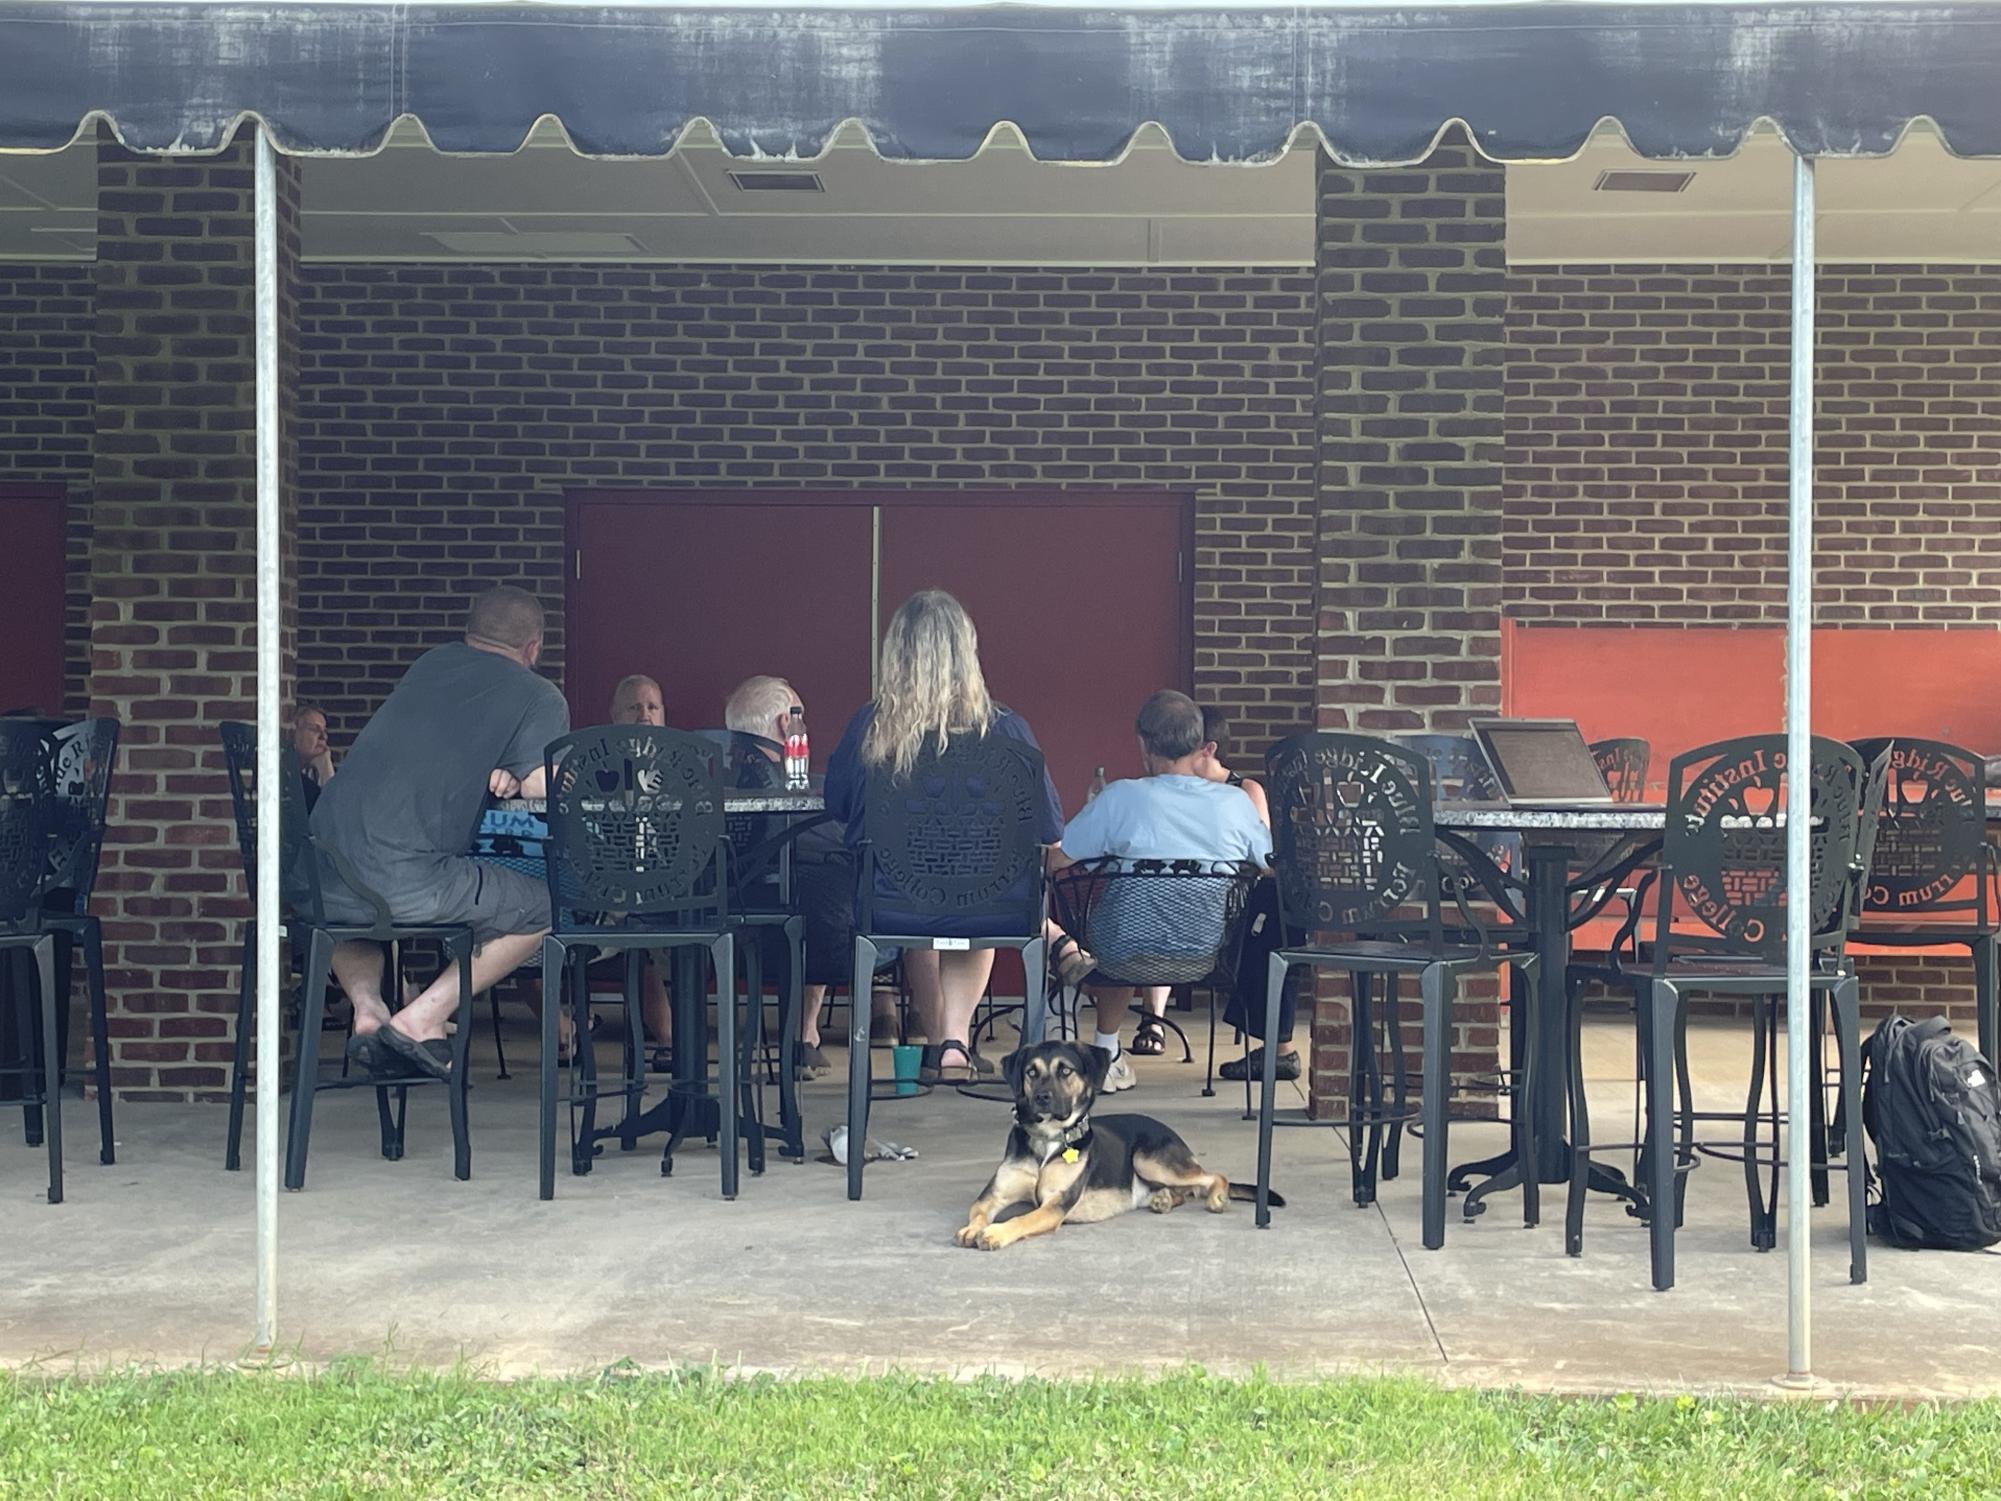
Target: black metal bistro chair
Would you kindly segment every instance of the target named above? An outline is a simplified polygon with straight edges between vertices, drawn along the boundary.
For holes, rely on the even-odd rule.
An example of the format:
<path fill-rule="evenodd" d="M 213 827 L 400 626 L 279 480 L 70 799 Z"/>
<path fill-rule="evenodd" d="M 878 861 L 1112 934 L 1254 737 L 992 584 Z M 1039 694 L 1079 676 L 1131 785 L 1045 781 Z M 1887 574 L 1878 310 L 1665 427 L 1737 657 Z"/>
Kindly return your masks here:
<path fill-rule="evenodd" d="M 286 746 L 281 757 L 281 892 L 288 938 L 303 938 L 292 950 L 303 949 L 303 997 L 298 1020 L 284 1186 L 293 1192 L 303 1188 L 316 1098 L 321 1091 L 373 1088 L 376 1092 L 383 1158 L 396 1162 L 404 1155 L 408 1088 L 443 1084 L 447 1094 L 454 1147 L 454 1177 L 463 1182 L 472 1176 L 467 1099 L 467 1057 L 472 1025 L 471 964 L 474 933 L 469 925 L 406 923 L 394 920 L 384 899 L 369 889 L 340 854 L 318 844 L 312 833 L 296 755 Z M 459 970 L 460 990 L 449 1080 L 440 1081 L 420 1072 L 321 1076 L 319 1055 L 334 946 L 347 940 L 377 943 L 385 950 L 384 997 L 394 1006 L 403 943 L 435 944 Z M 256 888 L 256 729 L 246 722 L 225 722 L 220 730 L 247 890 L 254 900 Z M 256 977 L 256 923 L 254 916 L 245 922 L 225 1164 L 230 1171 L 239 1168 L 249 1066 L 255 1029 Z M 371 920 L 351 923 L 327 915 L 322 872 L 329 869 L 371 910 Z"/>
<path fill-rule="evenodd" d="M 1407 1108 L 1384 1109 L 1368 1000 L 1374 976 L 1418 975 L 1423 1012 L 1423 1244 L 1430 1250 L 1443 1245 L 1447 1191 L 1447 1135 L 1453 1007 L 1460 974 L 1507 963 L 1528 971 L 1516 1024 L 1533 1029 L 1535 955 L 1502 949 L 1490 939 L 1464 891 L 1444 867 L 1433 821 L 1433 785 L 1429 761 L 1417 751 L 1372 736 L 1318 731 L 1281 741 L 1268 752 L 1266 784 L 1275 835 L 1274 865 L 1284 932 L 1304 940 L 1274 952 L 1268 969 L 1266 1036 L 1275 1035 L 1283 986 L 1294 965 L 1343 970 L 1349 973 L 1354 1001 L 1348 1134 L 1357 1201 L 1373 1193 L 1374 1162 L 1384 1127 L 1411 1117 Z M 1276 1053 L 1266 1049 L 1260 1107 L 1256 1223 L 1268 1225 Z M 1521 1161 L 1534 1162 L 1533 1109 L 1514 1109 L 1509 1129 Z M 1445 922 L 1442 897 L 1454 895 L 1460 928 L 1473 942 L 1457 942 Z M 1526 1052 L 1517 1081 L 1525 1108 L 1534 1082 Z M 1533 1173 L 1524 1178 L 1525 1219 L 1534 1224 L 1536 1201 Z"/>
<path fill-rule="evenodd" d="M 1644 800 L 1647 776 L 1651 761 L 1651 748 L 1647 739 L 1635 737 L 1618 737 L 1592 742 L 1589 748 L 1613 798 L 1622 803 L 1637 803 Z"/>
<path fill-rule="evenodd" d="M 2001 1006 L 2001 915 L 1997 915 L 1995 885 L 2001 878 L 2001 862 L 1986 837 L 1986 779 L 1984 758 L 1952 744 L 1921 738 L 1855 740 L 1855 751 L 1870 765 L 1888 752 L 1885 794 L 1875 831 L 1877 838 L 1850 939 L 1850 953 L 1875 948 L 1885 952 L 1934 947 L 1967 949 L 1975 988 L 1978 1045 L 1990 1064 L 1997 1063 L 1997 1006 Z"/>
<path fill-rule="evenodd" d="M 35 719 L 13 720 L 46 733 L 53 746 L 54 798 L 48 879 L 42 895 L 45 926 L 56 936 L 56 990 L 66 1001 L 58 1006 L 57 1048 L 66 1084 L 69 1070 L 69 1009 L 67 1005 L 74 950 L 80 942 L 85 953 L 100 1135 L 100 1162 L 115 1162 L 108 1024 L 100 923 L 88 910 L 101 852 L 112 763 L 115 758 L 119 726 L 114 718 L 98 718 L 75 722 Z M 34 1009 L 24 1004 L 17 1012 L 21 1024 L 20 1057 L 36 1058 L 40 1045 L 29 1035 Z M 24 987 L 31 983 L 30 957 L 24 949 L 12 957 L 9 983 Z M 41 1144 L 40 1111 L 29 1109 L 28 1145 Z"/>
<path fill-rule="evenodd" d="M 68 997 L 72 952 L 80 944 L 85 960 L 100 1136 L 100 1162 L 107 1165 L 116 1162 L 106 988 L 100 920 L 89 911 L 102 851 L 111 778 L 121 726 L 114 717 L 97 717 L 65 725 L 53 732 L 56 825 L 52 841 L 48 884 L 44 894 L 45 926 L 57 935 L 57 992 Z M 68 1051 L 66 1035 L 62 1045 L 66 1071 Z"/>
<path fill-rule="evenodd" d="M 1761 735 L 1710 744 L 1676 757 L 1669 770 L 1666 832 L 1653 897 L 1652 940 L 1628 951 L 1641 1033 L 1646 1040 L 1644 1155 L 1653 1287 L 1664 1291 L 1675 1284 L 1674 1236 L 1683 1212 L 1686 1177 L 1697 1161 L 1696 1124 L 1710 1119 L 1739 1121 L 1754 1246 L 1766 1250 L 1776 1243 L 1775 1210 L 1757 1179 L 1761 1165 L 1777 1174 L 1780 1162 L 1776 1035 L 1786 984 L 1786 822 L 1796 808 L 1783 735 Z M 1843 951 L 1856 892 L 1859 839 L 1872 776 L 1851 747 L 1816 736 L 1808 782 L 1812 855 L 1810 988 L 1833 1001 L 1849 1163 L 1861 1163 L 1859 990 Z M 1743 996 L 1751 1002 L 1754 1029 L 1749 1099 L 1743 1113 L 1695 1111 L 1686 1063 L 1686 996 L 1701 993 Z M 1571 1069 L 1572 1171 L 1566 1218 L 1566 1250 L 1580 1255 L 1588 1163 L 1594 1152 L 1631 1149 L 1632 1143 L 1593 1144 L 1581 1069 Z M 1851 1281 L 1866 1281 L 1864 1173 L 1848 1172 Z M 1571 1007 L 1573 1062 L 1577 1056 L 1579 1007 Z M 1808 1108 L 1814 1109 L 1822 1088 L 1815 1082 Z"/>
<path fill-rule="evenodd" d="M 543 980 L 539 1192 L 544 1201 L 554 1197 L 557 1114 L 557 1015 L 569 979 L 572 1005 L 583 992 L 575 980 L 594 952 L 701 948 L 712 959 L 717 985 L 719 1032 L 717 1088 L 723 1196 L 734 1199 L 739 1188 L 739 1111 L 756 1121 L 748 1074 L 739 1055 L 734 920 L 725 821 L 722 748 L 703 736 L 650 726 L 616 725 L 586 729 L 555 741 L 546 749 L 547 872 L 555 925 L 543 944 Z M 578 1007 L 570 1086 L 573 1173 L 587 1173 L 594 1150 L 596 1101 L 611 1094 L 623 1096 L 620 1146 L 632 1149 L 644 1083 L 644 1062 L 637 1049 L 628 1048 L 626 1072 L 615 1091 L 597 1089 L 584 1008 Z M 627 1024 L 635 1036 L 640 1022 L 636 973 L 628 967 Z M 663 1173 L 670 1170 L 678 1129 L 663 1155 Z M 676 1047 L 695 1045 L 677 1029 Z M 677 1078 L 669 1097 L 685 1088 Z"/>
<path fill-rule="evenodd" d="M 1111 857 L 1076 863 L 1051 878 L 1051 905 L 1056 922 L 1096 963 L 1082 984 L 1136 988 L 1191 986 L 1219 991 L 1235 982 L 1249 900 L 1262 871 L 1255 865 L 1187 859 L 1126 861 Z"/>
<path fill-rule="evenodd" d="M 55 935 L 46 925 L 43 904 L 50 866 L 49 854 L 57 820 L 51 737 L 38 725 L 20 720 L 0 720 L 0 951 L 25 951 L 32 957 L 33 985 L 17 983 L 11 988 L 11 999 L 20 1018 L 21 1058 L 10 1070 L 20 1076 L 20 1096 L 32 1135 L 37 1126 L 48 1160 L 47 1203 L 59 1204 L 64 1198 L 61 1123 L 61 1071 L 59 1009 L 68 1005 L 56 982 Z M 38 1007 L 39 1017 L 29 1017 L 29 1007 Z"/>
<path fill-rule="evenodd" d="M 929 741 L 906 779 L 879 767 L 868 772 L 862 849 L 857 869 L 858 895 L 852 986 L 848 1120 L 848 1198 L 861 1199 L 871 1084 L 868 996 L 883 946 L 912 950 L 1008 949 L 1021 953 L 1026 988 L 1021 1033 L 1024 1047 L 1041 1041 L 1046 1023 L 1046 888 L 1039 836 L 1046 778 L 1041 752 L 1000 735 L 954 737 L 942 753 Z M 940 930 L 969 935 L 940 937 Z"/>

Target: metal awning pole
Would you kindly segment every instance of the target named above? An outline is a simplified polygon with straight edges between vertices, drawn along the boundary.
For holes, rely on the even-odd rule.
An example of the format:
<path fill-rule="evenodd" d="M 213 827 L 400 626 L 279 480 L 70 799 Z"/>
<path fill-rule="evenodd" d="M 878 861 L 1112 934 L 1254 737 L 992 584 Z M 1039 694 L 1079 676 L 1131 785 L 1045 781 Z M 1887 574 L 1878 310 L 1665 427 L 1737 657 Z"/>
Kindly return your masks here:
<path fill-rule="evenodd" d="M 257 1295 L 255 1345 L 260 1354 L 272 1351 L 277 1331 L 277 1223 L 280 1067 L 281 923 L 280 893 L 281 843 L 281 586 L 278 400 L 277 266 L 275 157 L 267 134 L 260 125 L 255 135 L 254 226 L 256 518 L 256 680 L 257 768 L 255 783 L 257 829 L 255 906 L 257 986 L 256 1081 L 256 1203 Z"/>
<path fill-rule="evenodd" d="M 1795 163 L 1791 294 L 1791 372 L 1789 438 L 1789 522 L 1786 700 L 1788 812 L 1787 825 L 1787 970 L 1788 1120 L 1787 1127 L 1788 1383 L 1811 1380 L 1810 1185 L 1810 1099 L 1808 974 L 1811 938 L 1810 793 L 1810 716 L 1814 311 L 1814 161 L 1801 154 Z"/>

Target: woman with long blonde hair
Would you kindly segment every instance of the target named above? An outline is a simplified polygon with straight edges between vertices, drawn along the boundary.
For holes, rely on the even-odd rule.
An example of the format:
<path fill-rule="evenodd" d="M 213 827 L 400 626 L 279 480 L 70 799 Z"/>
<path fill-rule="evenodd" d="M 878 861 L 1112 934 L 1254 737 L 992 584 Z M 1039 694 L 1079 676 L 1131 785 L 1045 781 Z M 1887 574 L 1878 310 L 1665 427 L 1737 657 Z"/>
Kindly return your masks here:
<path fill-rule="evenodd" d="M 844 824 L 849 845 L 862 842 L 869 774 L 885 769 L 894 781 L 908 777 L 924 753 L 943 750 L 958 737 L 1000 735 L 1037 746 L 1026 720 L 991 699 L 979 661 L 977 631 L 959 601 L 942 590 L 924 590 L 907 599 L 890 620 L 880 646 L 876 698 L 855 715 L 829 761 L 826 779 L 826 809 Z M 994 1065 L 974 1054 L 966 1039 L 993 965 L 994 950 L 916 951 L 905 955 L 905 970 L 918 1020 L 928 1038 L 923 1077 L 935 1080 L 944 1068 L 991 1074 Z M 1044 804 L 1038 837 L 1045 846 L 1057 844 L 1064 828 L 1060 803 L 1045 771 Z M 937 931 L 928 936 L 991 936 Z"/>

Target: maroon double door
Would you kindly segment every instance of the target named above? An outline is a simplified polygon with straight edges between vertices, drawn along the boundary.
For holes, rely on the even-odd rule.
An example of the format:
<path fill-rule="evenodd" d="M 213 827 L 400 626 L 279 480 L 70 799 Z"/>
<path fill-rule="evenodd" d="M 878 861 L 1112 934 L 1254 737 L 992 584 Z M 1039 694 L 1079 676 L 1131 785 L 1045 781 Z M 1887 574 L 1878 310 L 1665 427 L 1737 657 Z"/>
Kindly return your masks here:
<path fill-rule="evenodd" d="M 1132 720 L 1142 698 L 1159 687 L 1188 688 L 1192 677 L 1190 507 L 1182 497 L 1149 494 L 972 492 L 653 492 L 584 492 L 571 496 L 566 677 L 576 723 L 602 722 L 616 681 L 642 671 L 662 682 L 670 723 L 689 728 L 719 726 L 726 694 L 746 676 L 766 672 L 790 679 L 806 704 L 817 763 L 823 766 L 850 714 L 870 698 L 875 642 L 897 605 L 918 589 L 941 586 L 964 602 L 979 631 L 983 665 L 992 693 L 1033 725 L 1068 812 L 1079 806 L 1097 765 L 1115 779 L 1137 769 Z"/>

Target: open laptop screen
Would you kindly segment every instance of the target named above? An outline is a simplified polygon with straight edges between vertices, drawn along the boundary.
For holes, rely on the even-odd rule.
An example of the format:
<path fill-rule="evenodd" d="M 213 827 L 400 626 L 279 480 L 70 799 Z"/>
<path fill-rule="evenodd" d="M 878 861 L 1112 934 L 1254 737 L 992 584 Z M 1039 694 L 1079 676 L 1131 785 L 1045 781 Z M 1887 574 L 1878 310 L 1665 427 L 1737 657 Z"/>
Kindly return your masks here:
<path fill-rule="evenodd" d="M 1576 723 L 1568 720 L 1522 720 L 1488 719 L 1475 721 L 1473 728 L 1491 762 L 1503 793 L 1510 801 L 1607 801 L 1611 796 L 1608 785 Z"/>

